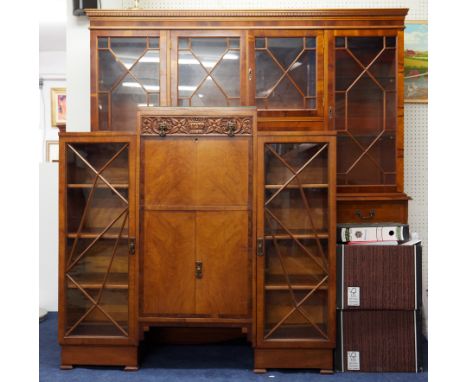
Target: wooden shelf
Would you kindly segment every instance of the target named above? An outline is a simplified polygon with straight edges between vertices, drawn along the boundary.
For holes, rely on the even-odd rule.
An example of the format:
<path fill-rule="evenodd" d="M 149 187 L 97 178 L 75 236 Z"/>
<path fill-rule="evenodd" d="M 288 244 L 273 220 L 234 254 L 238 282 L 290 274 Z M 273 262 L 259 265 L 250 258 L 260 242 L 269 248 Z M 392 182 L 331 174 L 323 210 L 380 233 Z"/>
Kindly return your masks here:
<path fill-rule="evenodd" d="M 305 189 L 323 189 L 328 188 L 328 184 L 302 184 L 302 188 Z M 280 184 L 266 184 L 264 189 L 273 189 L 273 190 L 282 188 L 284 186 Z M 295 184 L 289 184 L 289 185 L 284 188 L 286 189 L 299 189 L 299 185 Z"/>
<path fill-rule="evenodd" d="M 93 239 L 99 236 L 104 229 L 103 227 L 99 229 L 87 229 L 80 233 L 79 237 L 85 239 Z M 111 228 L 100 238 L 107 239 L 117 239 L 119 236 L 120 228 Z M 67 234 L 67 238 L 76 238 L 79 234 L 76 232 L 70 232 Z M 121 239 L 128 239 L 128 230 L 124 229 L 121 236 Z"/>
<path fill-rule="evenodd" d="M 82 276 L 77 281 L 83 289 L 100 289 L 105 276 L 103 273 L 90 273 Z M 115 274 L 110 274 L 103 289 L 111 289 L 128 290 L 128 274 L 124 273 L 113 273 Z M 69 288 L 76 289 L 77 287 L 72 281 L 68 280 L 67 287 Z"/>
<path fill-rule="evenodd" d="M 301 232 L 292 232 L 294 238 L 299 239 L 314 239 L 317 237 L 320 239 L 328 239 L 328 233 L 322 232 L 321 232 L 317 234 Z M 279 234 L 274 234 L 274 238 L 278 240 L 293 240 L 291 236 L 287 234 L 283 233 Z M 269 234 L 268 234 L 264 236 L 265 241 L 266 240 L 273 240 L 273 235 Z"/>
<path fill-rule="evenodd" d="M 89 189 L 93 188 L 94 185 L 91 183 L 71 183 L 66 186 L 69 188 L 77 189 L 84 188 Z M 116 184 L 111 184 L 113 188 L 120 189 L 128 189 L 129 185 L 126 183 L 114 183 Z M 108 188 L 110 187 L 106 184 L 104 183 L 95 184 L 96 188 Z"/>
<path fill-rule="evenodd" d="M 280 284 L 276 284 L 268 283 L 266 284 L 265 285 L 265 290 L 270 291 L 284 291 L 289 290 L 289 289 L 288 285 L 284 283 Z M 316 284 L 292 284 L 291 286 L 293 290 L 301 290 L 310 291 L 316 287 Z M 328 290 L 328 286 L 326 285 L 322 285 L 316 290 Z"/>

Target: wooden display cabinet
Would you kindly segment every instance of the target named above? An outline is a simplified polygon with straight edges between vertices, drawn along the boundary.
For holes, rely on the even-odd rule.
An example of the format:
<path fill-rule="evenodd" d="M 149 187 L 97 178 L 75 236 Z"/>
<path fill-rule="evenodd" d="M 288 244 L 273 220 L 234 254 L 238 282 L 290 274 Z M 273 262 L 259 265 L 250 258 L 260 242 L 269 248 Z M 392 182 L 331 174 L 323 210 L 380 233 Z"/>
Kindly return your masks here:
<path fill-rule="evenodd" d="M 60 158 L 60 341 L 63 347 L 62 364 L 119 364 L 135 367 L 138 341 L 150 326 L 235 326 L 247 332 L 255 347 L 255 367 L 315 367 L 330 371 L 335 340 L 335 222 L 407 222 L 408 198 L 403 189 L 403 34 L 406 9 L 332 9 L 324 10 L 205 11 L 141 10 L 88 10 L 91 35 L 91 133 L 62 134 Z M 234 117 L 247 112 L 255 122 L 250 134 L 239 134 Z M 183 118 L 192 121 L 184 126 L 174 123 Z M 225 250 L 223 259 L 211 255 Z M 227 290 L 222 281 L 237 286 Z"/>
<path fill-rule="evenodd" d="M 59 309 L 59 341 L 62 346 L 61 368 L 70 368 L 76 364 L 99 365 L 123 365 L 129 369 L 138 367 L 137 352 L 138 347 L 135 290 L 136 274 L 135 269 L 137 253 L 135 237 L 135 141 L 134 135 L 110 133 L 60 133 L 60 176 Z"/>
<path fill-rule="evenodd" d="M 259 136 L 257 150 L 258 173 L 257 212 L 257 326 L 255 356 L 255 370 L 261 371 L 267 368 L 318 368 L 329 371 L 333 370 L 333 350 L 335 342 L 335 275 L 336 271 L 335 256 L 335 178 L 336 154 L 335 137 L 332 132 L 327 135 L 300 133 L 301 134 L 282 133 Z"/>
<path fill-rule="evenodd" d="M 91 53 L 92 130 L 136 130 L 136 106 L 257 106 L 259 131 L 337 131 L 337 218 L 339 223 L 398 221 L 406 224 L 409 198 L 403 190 L 403 86 L 404 18 L 408 9 L 344 9 L 340 10 L 258 11 L 165 11 L 147 10 L 133 11 L 89 10 L 91 37 Z M 125 100 L 126 108 L 118 107 Z"/>

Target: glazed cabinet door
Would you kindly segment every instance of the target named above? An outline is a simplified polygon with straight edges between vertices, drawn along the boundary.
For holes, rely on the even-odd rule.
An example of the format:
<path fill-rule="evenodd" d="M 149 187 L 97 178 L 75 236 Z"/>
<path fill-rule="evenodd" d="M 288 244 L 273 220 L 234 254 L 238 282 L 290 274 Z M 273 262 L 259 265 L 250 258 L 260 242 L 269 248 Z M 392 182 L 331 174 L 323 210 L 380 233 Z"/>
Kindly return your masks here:
<path fill-rule="evenodd" d="M 166 80 L 166 32 L 152 31 L 93 31 L 91 38 L 91 120 L 92 130 L 129 131 L 136 131 L 136 116 L 137 108 L 141 106 L 162 106 L 167 105 Z"/>
<path fill-rule="evenodd" d="M 59 337 L 62 344 L 103 343 L 114 343 L 129 344 L 135 342 L 135 277 L 134 273 L 136 252 L 135 225 L 134 161 L 135 149 L 135 141 L 133 137 L 116 135 L 108 136 L 101 135 L 96 137 L 70 133 L 60 139 L 60 203 L 61 207 L 60 224 L 60 253 L 59 276 L 60 280 Z"/>
<path fill-rule="evenodd" d="M 328 40 L 329 60 L 332 64 L 333 72 L 329 90 L 329 116 L 335 129 L 338 133 L 337 150 L 337 182 L 340 192 L 403 192 L 403 120 L 402 77 L 403 63 L 401 55 L 403 48 L 402 32 L 390 30 L 384 31 L 330 31 Z"/>
<path fill-rule="evenodd" d="M 221 31 L 171 31 L 171 44 L 170 51 L 171 57 L 170 74 L 172 106 L 200 106 L 217 107 L 246 105 L 245 71 L 245 32 L 223 30 Z"/>
<path fill-rule="evenodd" d="M 258 169 L 257 262 L 257 347 L 333 347 L 335 332 L 334 327 L 335 309 L 335 201 L 335 143 L 334 138 L 314 136 L 264 136 L 258 138 Z"/>
<path fill-rule="evenodd" d="M 248 75 L 251 96 L 250 104 L 257 106 L 259 117 L 316 117 L 321 118 L 323 114 L 323 35 L 322 31 L 298 30 L 290 31 L 256 30 L 249 33 L 249 62 Z"/>

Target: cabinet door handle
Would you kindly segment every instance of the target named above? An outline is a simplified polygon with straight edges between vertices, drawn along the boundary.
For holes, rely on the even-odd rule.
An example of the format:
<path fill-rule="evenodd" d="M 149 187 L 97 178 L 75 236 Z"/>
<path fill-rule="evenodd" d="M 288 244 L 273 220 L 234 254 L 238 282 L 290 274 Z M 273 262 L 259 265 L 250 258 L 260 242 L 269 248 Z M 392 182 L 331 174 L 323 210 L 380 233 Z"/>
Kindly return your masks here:
<path fill-rule="evenodd" d="M 134 255 L 135 253 L 135 240 L 134 238 L 130 238 L 128 244 L 129 251 L 130 255 Z"/>
<path fill-rule="evenodd" d="M 329 106 L 328 111 L 328 118 L 331 119 L 333 118 L 333 110 L 332 106 Z"/>
<path fill-rule="evenodd" d="M 203 265 L 202 261 L 195 261 L 195 276 L 197 279 L 201 279 L 203 276 Z"/>
<path fill-rule="evenodd" d="M 374 209 L 372 209 L 370 210 L 368 215 L 367 216 L 363 216 L 360 209 L 359 211 L 359 209 L 355 211 L 355 215 L 362 220 L 366 220 L 373 219 L 375 217 L 376 213 Z"/>
<path fill-rule="evenodd" d="M 264 254 L 264 242 L 262 238 L 261 238 L 257 240 L 257 256 L 263 256 Z"/>
<path fill-rule="evenodd" d="M 248 80 L 251 81 L 252 79 L 252 70 L 253 69 L 249 68 L 248 73 Z"/>

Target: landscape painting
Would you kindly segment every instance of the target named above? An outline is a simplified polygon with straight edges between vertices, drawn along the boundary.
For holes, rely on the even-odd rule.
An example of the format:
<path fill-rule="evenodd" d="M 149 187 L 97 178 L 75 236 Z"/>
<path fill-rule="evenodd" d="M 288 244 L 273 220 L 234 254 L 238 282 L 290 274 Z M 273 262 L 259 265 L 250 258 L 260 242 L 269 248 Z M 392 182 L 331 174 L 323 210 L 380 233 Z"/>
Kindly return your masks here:
<path fill-rule="evenodd" d="M 405 102 L 424 103 L 428 103 L 428 26 L 427 22 L 421 21 L 415 22 L 407 22 L 405 30 L 404 70 L 405 97 Z"/>

